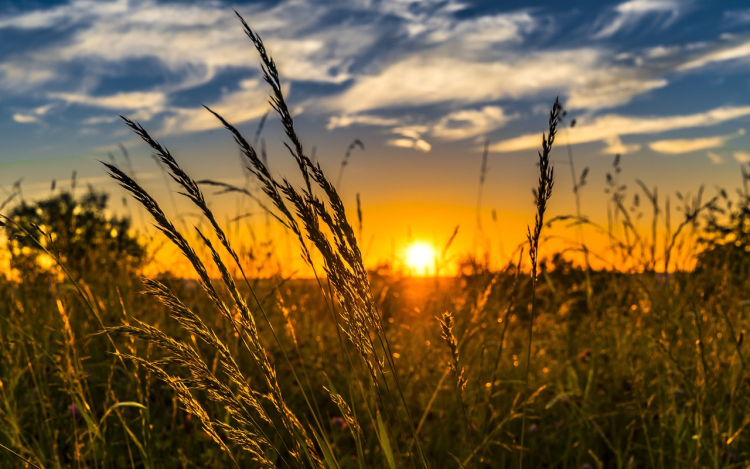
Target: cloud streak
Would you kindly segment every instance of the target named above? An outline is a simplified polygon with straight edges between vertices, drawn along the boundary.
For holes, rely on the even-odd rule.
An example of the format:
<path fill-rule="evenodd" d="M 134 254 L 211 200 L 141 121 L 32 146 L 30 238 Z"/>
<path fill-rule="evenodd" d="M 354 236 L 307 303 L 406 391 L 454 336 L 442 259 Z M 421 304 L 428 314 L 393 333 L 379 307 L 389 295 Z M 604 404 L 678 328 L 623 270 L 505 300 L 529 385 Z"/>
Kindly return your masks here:
<path fill-rule="evenodd" d="M 725 146 L 729 140 L 736 138 L 745 134 L 744 129 L 740 129 L 737 133 L 729 135 L 723 135 L 710 137 L 687 139 L 675 139 L 655 141 L 648 144 L 650 149 L 659 153 L 672 155 L 677 154 L 682 154 L 701 150 L 705 150 Z"/>
<path fill-rule="evenodd" d="M 686 115 L 637 117 L 612 114 L 596 117 L 588 121 L 582 119 L 577 126 L 569 131 L 569 139 L 571 144 L 580 144 L 600 141 L 605 142 L 611 142 L 616 138 L 629 135 L 642 135 L 657 134 L 669 131 L 692 128 L 713 126 L 722 123 L 750 115 L 750 106 L 740 106 L 738 107 L 720 107 L 705 112 Z M 533 133 L 505 140 L 490 147 L 493 151 L 506 152 L 534 149 L 538 147 L 540 142 L 540 134 Z M 672 149 L 679 145 L 672 142 Z M 671 147 L 668 143 L 665 147 Z"/>
<path fill-rule="evenodd" d="M 611 18 L 608 20 L 601 19 L 600 22 L 604 23 L 598 31 L 594 34 L 594 38 L 608 38 L 624 31 L 630 31 L 643 21 L 647 16 L 655 16 L 661 19 L 666 15 L 666 19 L 663 24 L 665 26 L 676 20 L 680 12 L 680 4 L 674 0 L 630 0 L 616 6 L 611 13 L 607 15 Z"/>

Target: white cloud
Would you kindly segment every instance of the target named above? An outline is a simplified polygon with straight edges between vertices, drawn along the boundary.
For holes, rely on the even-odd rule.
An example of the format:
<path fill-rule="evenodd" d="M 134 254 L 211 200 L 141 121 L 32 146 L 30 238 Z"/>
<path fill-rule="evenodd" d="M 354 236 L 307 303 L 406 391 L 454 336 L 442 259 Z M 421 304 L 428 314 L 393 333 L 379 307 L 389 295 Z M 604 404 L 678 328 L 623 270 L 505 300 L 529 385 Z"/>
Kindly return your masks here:
<path fill-rule="evenodd" d="M 604 140 L 607 145 L 602 153 L 614 155 L 619 154 L 623 155 L 635 152 L 641 149 L 641 144 L 624 144 L 621 140 L 619 136 L 612 136 Z"/>
<path fill-rule="evenodd" d="M 688 139 L 675 139 L 655 141 L 649 144 L 649 148 L 657 152 L 665 154 L 679 154 L 719 147 L 724 146 L 731 139 L 739 137 L 745 133 L 744 129 L 740 129 L 737 133 L 728 135 L 723 135 L 711 137 Z"/>
<path fill-rule="evenodd" d="M 26 91 L 50 81 L 55 77 L 55 71 L 46 66 L 37 67 L 34 63 L 27 60 L 21 59 L 11 59 L 0 64 L 0 86 L 13 91 Z"/>
<path fill-rule="evenodd" d="M 429 130 L 429 126 L 419 125 L 414 125 L 410 126 L 405 126 L 394 128 L 393 132 L 401 136 L 401 138 L 393 139 L 386 141 L 388 145 L 405 148 L 412 148 L 424 152 L 429 152 L 433 146 L 423 139 L 422 139 L 421 135 Z"/>
<path fill-rule="evenodd" d="M 37 117 L 33 115 L 15 113 L 12 117 L 15 122 L 24 124 L 33 123 L 38 123 L 39 121 Z"/>
<path fill-rule="evenodd" d="M 668 25 L 676 19 L 680 12 L 680 3 L 675 0 L 630 0 L 615 7 L 613 12 L 609 15 L 610 19 L 594 34 L 594 38 L 603 38 L 610 37 L 620 32 L 632 30 L 644 18 L 649 15 L 668 16 L 664 25 Z"/>
<path fill-rule="evenodd" d="M 405 148 L 412 148 L 424 152 L 429 152 L 432 148 L 430 144 L 424 140 L 420 139 L 400 138 L 398 139 L 392 139 L 387 141 L 387 144 L 393 146 Z"/>
<path fill-rule="evenodd" d="M 485 134 L 503 126 L 515 117 L 506 115 L 501 107 L 495 106 L 486 106 L 479 110 L 472 110 L 472 109 L 456 111 L 449 114 L 444 117 L 432 127 L 431 132 L 434 136 L 449 140 L 458 140 Z"/>
<path fill-rule="evenodd" d="M 188 88 L 209 82 L 220 70 L 232 67 L 258 69 L 258 61 L 252 59 L 252 45 L 242 32 L 239 23 L 230 10 L 218 2 L 212 2 L 189 5 L 156 2 L 152 0 L 129 0 L 105 1 L 73 0 L 70 4 L 59 7 L 0 17 L 0 28 L 40 29 L 54 27 L 74 30 L 70 37 L 34 51 L 20 55 L 0 69 L 5 87 L 23 84 L 29 76 L 36 84 L 60 79 L 65 65 L 74 61 L 91 65 L 89 74 L 102 73 L 98 63 L 120 63 L 125 60 L 155 58 L 172 73 L 180 77 L 180 82 L 170 84 L 173 89 Z M 365 25 L 330 25 L 324 28 L 313 28 L 325 13 L 325 9 L 305 2 L 288 1 L 268 10 L 254 5 L 239 9 L 265 39 L 285 78 L 302 80 L 340 83 L 350 77 L 346 72 L 350 61 L 363 49 L 373 44 L 377 38 L 373 27 Z"/>
<path fill-rule="evenodd" d="M 94 116 L 83 120 L 82 123 L 85 125 L 91 125 L 108 124 L 113 123 L 119 120 L 119 117 L 114 115 L 101 115 L 99 116 Z"/>
<path fill-rule="evenodd" d="M 79 0 L 71 3 L 43 10 L 35 10 L 16 15 L 0 18 L 0 28 L 29 29 L 38 29 L 64 25 L 65 23 L 74 22 L 99 16 L 106 12 L 111 15 L 119 14 L 127 11 L 129 1 L 124 0 L 105 2 L 86 0 Z"/>
<path fill-rule="evenodd" d="M 329 131 L 338 128 L 343 128 L 355 125 L 386 126 L 393 126 L 402 124 L 401 119 L 393 118 L 386 118 L 373 115 L 361 115 L 352 115 L 332 116 L 329 121 L 326 127 Z"/>
<path fill-rule="evenodd" d="M 723 158 L 719 155 L 713 152 L 710 151 L 706 153 L 709 159 L 710 159 L 712 163 L 716 165 L 723 164 L 724 162 Z"/>
<path fill-rule="evenodd" d="M 123 92 L 105 96 L 91 96 L 82 94 L 68 93 L 50 93 L 49 97 L 55 99 L 59 99 L 72 104 L 78 104 L 87 106 L 119 110 L 134 110 L 145 109 L 153 112 L 157 112 L 162 110 L 166 104 L 167 98 L 163 92 Z"/>
<path fill-rule="evenodd" d="M 386 66 L 376 73 L 359 78 L 352 87 L 337 97 L 329 98 L 322 105 L 332 109 L 353 113 L 398 106 L 417 106 L 452 101 L 467 103 L 485 102 L 508 98 L 520 98 L 548 93 L 559 93 L 567 90 L 570 95 L 568 108 L 601 108 L 627 103 L 633 96 L 666 85 L 665 79 L 650 80 L 640 70 L 610 63 L 606 52 L 591 48 L 572 50 L 538 52 L 515 56 L 507 56 L 487 62 L 471 61 L 466 58 L 424 54 L 410 56 Z"/>
<path fill-rule="evenodd" d="M 676 70 L 685 71 L 703 67 L 709 64 L 717 62 L 722 62 L 750 57 L 750 41 L 746 41 L 735 44 L 728 44 L 717 47 L 711 48 L 706 51 L 699 54 L 695 57 L 686 61 L 678 66 Z"/>
<path fill-rule="evenodd" d="M 460 42 L 464 49 L 479 49 L 506 42 L 518 42 L 537 28 L 538 22 L 527 12 L 514 13 L 484 16 L 460 21 L 453 17 L 439 22 L 433 17 L 428 18 L 426 23 L 421 23 L 419 27 L 430 31 L 424 35 L 429 43 L 442 44 L 452 41 Z"/>
<path fill-rule="evenodd" d="M 225 94 L 216 102 L 209 105 L 211 109 L 221 115 L 230 123 L 237 124 L 262 116 L 268 110 L 267 93 L 264 84 L 259 80 L 245 80 L 241 82 L 239 90 Z M 176 134 L 203 131 L 218 128 L 222 126 L 216 117 L 203 108 L 173 108 L 167 109 L 170 115 L 165 118 L 161 133 L 168 134 Z M 295 110 L 296 115 L 302 110 Z M 288 92 L 288 86 L 284 90 Z"/>
<path fill-rule="evenodd" d="M 417 139 L 421 138 L 421 135 L 425 133 L 429 130 L 429 127 L 424 125 L 413 125 L 409 126 L 404 126 L 398 127 L 393 129 L 393 132 L 402 136 L 412 139 Z"/>
<path fill-rule="evenodd" d="M 636 117 L 611 114 L 597 117 L 588 122 L 582 118 L 574 129 L 570 130 L 568 134 L 571 144 L 576 144 L 600 141 L 606 141 L 615 137 L 639 134 L 656 134 L 668 131 L 697 127 L 707 127 L 731 120 L 750 115 L 750 105 L 740 107 L 722 107 L 699 113 L 687 115 Z M 534 133 L 513 138 L 497 143 L 490 148 L 494 151 L 507 152 L 539 148 L 541 141 L 541 135 Z"/>
<path fill-rule="evenodd" d="M 737 162 L 742 163 L 746 163 L 750 162 L 750 153 L 749 153 L 745 151 L 737 151 L 733 153 L 732 154 L 733 157 Z"/>

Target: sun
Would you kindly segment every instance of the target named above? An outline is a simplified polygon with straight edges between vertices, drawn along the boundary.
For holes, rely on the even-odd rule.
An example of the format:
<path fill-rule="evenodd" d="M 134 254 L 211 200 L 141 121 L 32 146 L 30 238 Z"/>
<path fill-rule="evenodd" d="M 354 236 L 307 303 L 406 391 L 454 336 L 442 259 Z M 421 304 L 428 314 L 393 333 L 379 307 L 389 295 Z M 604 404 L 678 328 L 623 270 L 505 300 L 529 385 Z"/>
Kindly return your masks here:
<path fill-rule="evenodd" d="M 435 250 L 431 245 L 423 242 L 413 242 L 406 250 L 405 262 L 407 267 L 416 275 L 427 275 L 434 270 L 435 258 Z"/>

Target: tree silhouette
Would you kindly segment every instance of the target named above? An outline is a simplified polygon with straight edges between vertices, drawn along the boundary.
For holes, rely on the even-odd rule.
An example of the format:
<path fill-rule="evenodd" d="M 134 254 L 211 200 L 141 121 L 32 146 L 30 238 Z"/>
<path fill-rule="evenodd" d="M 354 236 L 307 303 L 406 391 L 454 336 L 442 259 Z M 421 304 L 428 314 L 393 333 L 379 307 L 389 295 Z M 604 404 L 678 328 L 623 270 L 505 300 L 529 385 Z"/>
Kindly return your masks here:
<path fill-rule="evenodd" d="M 54 262 L 39 249 L 40 245 L 59 259 L 73 276 L 80 278 L 111 272 L 121 274 L 134 271 L 143 264 L 146 254 L 145 247 L 132 232 L 130 219 L 110 216 L 106 212 L 108 195 L 91 189 L 84 196 L 77 198 L 70 192 L 62 192 L 44 200 L 31 203 L 24 201 L 12 209 L 7 217 L 13 222 L 7 225 L 11 231 L 9 238 L 9 248 L 11 255 L 11 267 L 26 273 L 39 275 L 48 272 Z"/>

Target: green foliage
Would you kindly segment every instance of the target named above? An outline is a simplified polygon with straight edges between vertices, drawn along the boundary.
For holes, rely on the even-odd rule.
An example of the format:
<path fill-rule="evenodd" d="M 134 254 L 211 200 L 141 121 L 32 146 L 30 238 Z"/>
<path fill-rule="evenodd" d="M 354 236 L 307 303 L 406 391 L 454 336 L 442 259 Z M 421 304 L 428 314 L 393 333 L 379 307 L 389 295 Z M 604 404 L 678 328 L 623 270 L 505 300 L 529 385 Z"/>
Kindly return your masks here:
<path fill-rule="evenodd" d="M 750 272 L 750 196 L 745 192 L 739 192 L 739 202 L 732 201 L 723 189 L 720 194 L 724 207 L 716 208 L 708 214 L 701 237 L 706 246 L 698 257 L 697 264 L 698 270 L 714 269 L 723 267 L 733 280 L 740 281 L 747 277 Z M 743 166 L 743 179 L 747 179 Z"/>
<path fill-rule="evenodd" d="M 31 203 L 24 201 L 12 209 L 9 214 L 11 267 L 33 276 L 43 275 L 49 272 L 52 262 L 45 260 L 41 247 L 46 249 L 54 256 L 59 257 L 60 262 L 77 278 L 87 278 L 93 273 L 116 268 L 122 274 L 133 272 L 143 264 L 146 256 L 145 248 L 132 231 L 129 218 L 106 215 L 108 195 L 91 190 L 78 199 L 71 192 L 62 192 L 49 198 Z"/>

